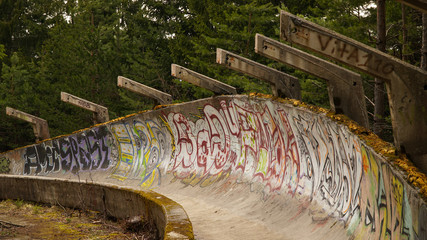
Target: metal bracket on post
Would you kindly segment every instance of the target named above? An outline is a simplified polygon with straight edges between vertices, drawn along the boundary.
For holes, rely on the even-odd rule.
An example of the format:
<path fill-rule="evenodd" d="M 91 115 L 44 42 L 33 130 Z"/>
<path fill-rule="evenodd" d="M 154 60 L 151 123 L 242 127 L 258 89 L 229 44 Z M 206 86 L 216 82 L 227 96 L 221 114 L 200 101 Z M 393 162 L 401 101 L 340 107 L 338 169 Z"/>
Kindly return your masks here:
<path fill-rule="evenodd" d="M 171 75 L 175 77 L 183 80 L 195 85 L 209 90 L 217 94 L 237 94 L 236 88 L 201 74 L 175 64 L 171 64 Z"/>
<path fill-rule="evenodd" d="M 65 92 L 61 92 L 61 101 L 66 102 L 76 106 L 93 112 L 93 118 L 94 124 L 102 123 L 105 122 L 109 121 L 108 108 L 105 107 L 94 103 L 89 101 L 75 96 Z"/>
<path fill-rule="evenodd" d="M 328 85 L 329 98 L 331 109 L 338 113 L 344 114 L 357 122 L 363 126 L 369 128 L 368 116 L 367 113 L 362 80 L 360 75 L 337 65 L 329 62 L 277 41 L 256 33 L 255 42 L 255 52 L 272 59 L 326 80 Z"/>
<path fill-rule="evenodd" d="M 119 76 L 117 85 L 120 87 L 124 88 L 131 91 L 153 99 L 157 101 L 161 104 L 168 104 L 172 103 L 173 100 L 171 95 L 158 90 L 147 86 L 140 83 L 121 76 Z"/>
<path fill-rule="evenodd" d="M 301 91 L 300 84 L 298 78 L 292 76 L 288 74 L 282 72 L 275 69 L 261 64 L 228 51 L 218 48 L 217 49 L 217 63 L 225 66 L 229 68 L 270 83 L 272 87 L 273 93 L 274 96 L 285 97 L 296 99 L 301 99 Z"/>
<path fill-rule="evenodd" d="M 402 151 L 406 153 L 417 166 L 423 171 L 427 173 L 427 149 L 426 145 L 427 141 L 427 72 L 373 48 L 320 26 L 295 16 L 282 10 L 280 17 L 280 35 L 281 39 L 317 52 L 331 59 L 339 61 L 347 65 L 376 77 L 384 79 L 387 87 L 393 130 L 395 146 Z"/>
<path fill-rule="evenodd" d="M 16 109 L 10 108 L 11 107 L 6 107 L 6 114 L 13 117 L 29 122 L 32 125 L 34 133 L 35 136 L 37 141 L 45 140 L 50 138 L 49 129 L 47 121 L 38 117 L 29 114 Z"/>

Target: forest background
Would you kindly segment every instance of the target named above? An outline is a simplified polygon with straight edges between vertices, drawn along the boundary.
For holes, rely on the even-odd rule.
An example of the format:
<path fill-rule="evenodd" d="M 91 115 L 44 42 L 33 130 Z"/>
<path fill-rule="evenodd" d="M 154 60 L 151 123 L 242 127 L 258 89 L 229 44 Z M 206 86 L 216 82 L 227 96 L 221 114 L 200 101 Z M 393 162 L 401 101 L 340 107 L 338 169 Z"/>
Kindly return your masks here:
<path fill-rule="evenodd" d="M 212 96 L 212 92 L 191 85 L 170 76 L 170 64 L 175 63 L 236 87 L 239 93 L 271 93 L 268 84 L 227 69 L 215 63 L 216 48 L 223 48 L 300 78 L 303 101 L 319 106 L 329 108 L 329 104 L 325 81 L 257 55 L 254 51 L 254 35 L 258 33 L 279 40 L 279 10 L 283 9 L 374 47 L 378 44 L 377 23 L 377 11 L 375 2 L 363 0 L 286 0 L 282 1 L 248 0 L 233 1 L 217 0 L 85 0 L 0 0 L 0 152 L 33 143 L 35 138 L 32 129 L 28 123 L 8 117 L 4 112 L 7 105 L 47 120 L 51 136 L 66 134 L 92 125 L 92 113 L 60 101 L 60 92 L 63 91 L 107 107 L 111 119 L 147 109 L 152 109 L 156 102 L 117 87 L 117 76 L 123 76 L 171 94 L 177 103 Z M 422 14 L 395 1 L 386 1 L 386 52 L 419 67 L 421 57 L 422 39 Z M 372 124 L 374 113 L 374 79 L 362 73 L 368 110 Z M 382 118 L 387 123 L 382 127 L 388 132 L 382 137 L 392 142 L 390 118 L 387 110 Z"/>

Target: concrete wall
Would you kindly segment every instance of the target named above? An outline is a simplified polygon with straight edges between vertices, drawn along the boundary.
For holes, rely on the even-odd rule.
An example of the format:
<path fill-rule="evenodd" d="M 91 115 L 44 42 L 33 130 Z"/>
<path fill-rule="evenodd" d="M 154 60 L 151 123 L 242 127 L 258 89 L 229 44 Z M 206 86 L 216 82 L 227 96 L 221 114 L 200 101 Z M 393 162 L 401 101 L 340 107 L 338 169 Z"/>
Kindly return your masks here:
<path fill-rule="evenodd" d="M 162 239 L 176 239 L 169 236 L 180 236 L 180 239 L 194 239 L 191 223 L 181 206 L 168 198 L 154 192 L 137 191 L 133 189 L 114 186 L 106 184 L 84 183 L 76 181 L 38 177 L 0 175 L 0 199 L 23 199 L 30 201 L 45 203 L 64 206 L 72 208 L 89 209 L 101 212 L 108 216 L 114 217 L 120 219 L 129 219 L 140 215 L 144 221 L 147 221 L 157 228 L 159 235 Z"/>
<path fill-rule="evenodd" d="M 106 182 L 128 186 L 135 186 L 145 189 L 155 189 L 167 194 L 167 185 L 173 185 L 174 192 L 197 192 L 201 189 L 221 189 L 228 192 L 235 190 L 229 186 L 242 185 L 249 186 L 248 194 L 258 199 L 257 208 L 264 208 L 269 199 L 297 199 L 321 206 L 323 215 L 337 220 L 346 232 L 340 238 L 373 239 L 427 239 L 427 206 L 415 189 L 381 157 L 344 126 L 336 123 L 324 115 L 301 108 L 269 100 L 245 96 L 222 96 L 173 106 L 120 119 L 67 136 L 8 152 L 0 156 L 0 171 L 21 175 L 34 175 Z M 314 239 L 324 239 L 325 235 L 319 234 L 328 231 L 321 226 L 312 231 Z M 303 220 L 308 226 L 319 222 Z M 281 218 L 293 219 L 282 213 Z M 191 187 L 182 190 L 174 186 Z"/>

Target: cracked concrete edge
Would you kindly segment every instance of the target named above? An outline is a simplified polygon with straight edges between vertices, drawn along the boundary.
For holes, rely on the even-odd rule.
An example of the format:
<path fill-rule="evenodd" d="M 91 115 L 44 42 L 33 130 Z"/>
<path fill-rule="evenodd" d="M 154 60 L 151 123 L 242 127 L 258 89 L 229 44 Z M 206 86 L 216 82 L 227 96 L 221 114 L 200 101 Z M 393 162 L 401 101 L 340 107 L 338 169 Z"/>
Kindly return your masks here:
<path fill-rule="evenodd" d="M 186 212 L 180 204 L 158 193 L 151 191 L 143 191 L 132 188 L 103 183 L 95 183 L 64 179 L 44 177 L 35 177 L 0 174 L 0 199 L 20 199 L 24 200 L 57 205 L 74 208 L 87 209 L 103 212 L 108 215 L 121 219 L 126 219 L 141 215 L 147 220 L 154 223 L 159 232 L 160 238 L 169 240 L 176 239 L 186 239 L 193 240 L 194 236 L 192 224 Z"/>

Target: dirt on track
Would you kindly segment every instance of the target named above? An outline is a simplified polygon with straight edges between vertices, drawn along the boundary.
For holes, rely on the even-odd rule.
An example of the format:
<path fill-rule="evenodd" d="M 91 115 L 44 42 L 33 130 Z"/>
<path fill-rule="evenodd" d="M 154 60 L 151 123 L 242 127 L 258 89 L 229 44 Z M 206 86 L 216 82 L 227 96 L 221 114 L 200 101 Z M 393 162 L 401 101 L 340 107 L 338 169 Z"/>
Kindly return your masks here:
<path fill-rule="evenodd" d="M 0 239 L 64 239 L 68 240 L 75 239 L 136 239 L 157 239 L 157 234 L 152 226 L 145 224 L 139 219 L 131 221 L 108 219 L 98 212 L 85 210 L 71 209 L 60 206 L 53 206 L 27 202 L 20 200 L 5 200 L 0 202 Z"/>

